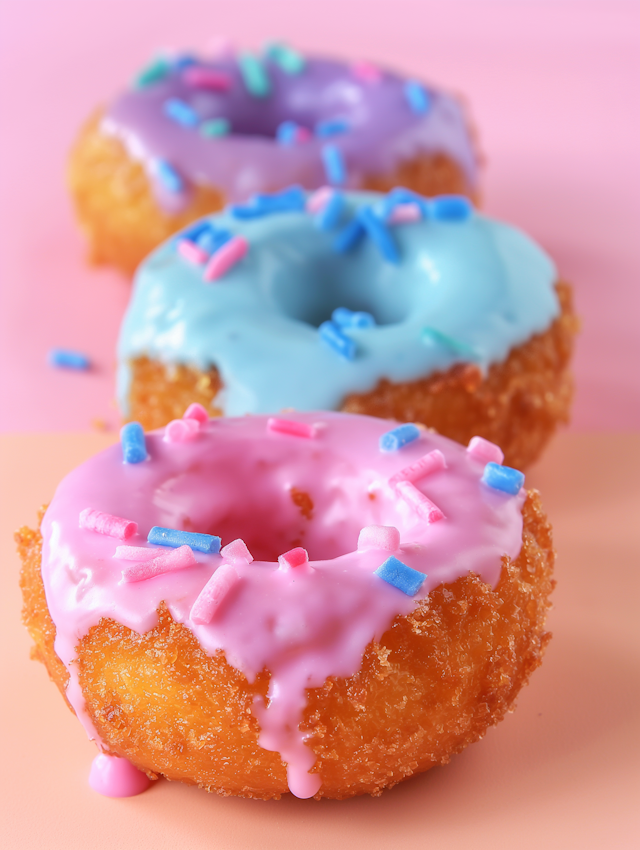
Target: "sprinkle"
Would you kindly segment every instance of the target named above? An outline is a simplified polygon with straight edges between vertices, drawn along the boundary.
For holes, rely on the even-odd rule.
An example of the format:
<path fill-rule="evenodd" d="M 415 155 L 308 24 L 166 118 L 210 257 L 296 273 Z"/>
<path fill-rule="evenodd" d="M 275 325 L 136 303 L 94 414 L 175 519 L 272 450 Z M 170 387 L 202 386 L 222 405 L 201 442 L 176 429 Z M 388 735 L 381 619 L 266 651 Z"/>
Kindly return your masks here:
<path fill-rule="evenodd" d="M 197 421 L 201 425 L 208 424 L 209 416 L 204 406 L 198 403 L 191 403 L 183 415 L 183 419 L 192 419 Z"/>
<path fill-rule="evenodd" d="M 194 419 L 183 419 L 171 420 L 165 427 L 163 440 L 169 443 L 186 442 L 196 437 L 199 430 L 199 423 Z"/>
<path fill-rule="evenodd" d="M 434 472 L 441 470 L 446 469 L 446 462 L 443 453 L 436 449 L 426 454 L 414 463 L 405 467 L 390 477 L 389 482 L 390 486 L 395 487 L 399 482 L 404 481 L 414 482 Z"/>
<path fill-rule="evenodd" d="M 358 213 L 358 217 L 370 237 L 385 260 L 396 265 L 400 262 L 400 258 L 397 247 L 391 233 L 384 222 L 375 213 L 372 207 L 362 207 Z"/>
<path fill-rule="evenodd" d="M 356 353 L 356 343 L 351 339 L 342 333 L 339 327 L 331 321 L 325 321 L 318 328 L 320 338 L 342 357 L 350 361 L 355 359 Z"/>
<path fill-rule="evenodd" d="M 377 83 L 382 79 L 382 74 L 379 68 L 371 62 L 364 60 L 363 60 L 352 63 L 351 68 L 353 75 L 364 81 L 370 83 Z"/>
<path fill-rule="evenodd" d="M 394 224 L 414 222 L 422 219 L 422 213 L 418 205 L 413 203 L 408 204 L 400 204 L 393 209 L 387 219 L 388 222 Z"/>
<path fill-rule="evenodd" d="M 428 576 L 409 567 L 393 556 L 391 556 L 373 573 L 389 584 L 400 590 L 408 596 L 415 596 Z"/>
<path fill-rule="evenodd" d="M 406 423 L 395 428 L 383 434 L 380 438 L 379 446 L 380 450 L 384 452 L 395 451 L 416 440 L 420 437 L 420 431 L 416 425 L 411 423 Z"/>
<path fill-rule="evenodd" d="M 227 91 L 231 86 L 232 82 L 231 78 L 227 73 L 199 66 L 192 66 L 185 69 L 182 78 L 186 84 L 195 88 L 206 89 L 217 91 Z"/>
<path fill-rule="evenodd" d="M 267 430 L 294 436 L 309 438 L 314 438 L 316 434 L 316 430 L 314 425 L 306 423 L 272 417 L 267 420 Z"/>
<path fill-rule="evenodd" d="M 129 422 L 121 428 L 120 434 L 124 463 L 135 464 L 145 461 L 148 457 L 146 446 L 145 434 L 141 424 L 137 422 Z"/>
<path fill-rule="evenodd" d="M 199 128 L 200 134 L 207 138 L 216 138 L 225 136 L 229 134 L 231 130 L 231 125 L 228 119 L 224 118 L 216 118 L 204 121 Z"/>
<path fill-rule="evenodd" d="M 177 56 L 174 60 L 174 67 L 180 70 L 184 70 L 190 67 L 197 65 L 198 61 L 196 57 L 190 54 L 182 54 Z"/>
<path fill-rule="evenodd" d="M 145 580 L 159 575 L 188 567 L 197 563 L 192 550 L 187 544 L 151 560 L 135 562 L 125 568 L 122 572 L 123 581 L 128 583 Z"/>
<path fill-rule="evenodd" d="M 326 144 L 320 149 L 326 176 L 329 183 L 336 185 L 343 185 L 346 180 L 346 169 L 342 153 L 339 148 L 332 144 Z"/>
<path fill-rule="evenodd" d="M 370 313 L 362 311 L 353 311 L 344 307 L 337 307 L 332 314 L 332 321 L 341 328 L 352 328 L 363 329 L 377 326 L 374 318 Z"/>
<path fill-rule="evenodd" d="M 217 280 L 221 277 L 246 255 L 249 247 L 248 241 L 242 236 L 234 236 L 214 253 L 206 266 L 203 277 L 207 281 Z"/>
<path fill-rule="evenodd" d="M 301 547 L 296 547 L 279 556 L 278 559 L 279 565 L 279 569 L 286 571 L 300 567 L 308 563 L 309 560 L 308 551 Z"/>
<path fill-rule="evenodd" d="M 345 253 L 357 245 L 365 234 L 365 230 L 360 220 L 356 217 L 339 232 L 334 241 L 332 247 L 335 252 L 340 254 Z"/>
<path fill-rule="evenodd" d="M 231 232 L 223 229 L 215 229 L 213 227 L 202 233 L 198 238 L 198 246 L 209 255 L 214 253 L 225 244 L 231 240 L 233 236 Z"/>
<path fill-rule="evenodd" d="M 206 220 L 202 220 L 193 224 L 185 229 L 179 234 L 179 238 L 183 238 L 193 242 L 198 243 L 201 236 L 205 233 L 213 229 L 211 223 Z"/>
<path fill-rule="evenodd" d="M 429 204 L 429 214 L 430 218 L 436 221 L 445 221 L 449 222 L 458 221 L 465 221 L 469 219 L 473 213 L 473 207 L 470 201 L 466 197 L 458 195 L 442 195 L 431 200 Z"/>
<path fill-rule="evenodd" d="M 212 535 L 154 526 L 149 532 L 147 539 L 149 543 L 175 548 L 185 545 L 189 546 L 191 549 L 209 554 L 215 554 L 219 552 L 221 541 L 220 537 Z"/>
<path fill-rule="evenodd" d="M 276 139 L 279 144 L 286 146 L 293 146 L 296 140 L 298 127 L 299 125 L 293 121 L 288 120 L 279 124 L 276 130 Z"/>
<path fill-rule="evenodd" d="M 53 348 L 48 354 L 48 361 L 50 365 L 61 368 L 66 368 L 81 371 L 85 371 L 91 369 L 91 364 L 89 358 L 83 353 L 66 349 Z"/>
<path fill-rule="evenodd" d="M 404 86 L 404 91 L 405 97 L 412 111 L 416 114 L 425 114 L 429 109 L 431 101 L 430 96 L 422 84 L 416 81 L 407 81 Z"/>
<path fill-rule="evenodd" d="M 222 548 L 220 554 L 228 561 L 232 563 L 251 563 L 254 559 L 244 541 L 240 538 L 233 541 Z"/>
<path fill-rule="evenodd" d="M 296 75 L 302 72 L 306 66 L 306 60 L 299 52 L 284 44 L 280 43 L 269 43 L 266 48 L 266 54 L 287 73 L 292 75 Z"/>
<path fill-rule="evenodd" d="M 327 204 L 335 190 L 331 187 L 327 186 L 323 186 L 308 196 L 306 204 L 306 210 L 310 213 L 317 213 Z"/>
<path fill-rule="evenodd" d="M 326 138 L 347 133 L 350 129 L 350 125 L 349 122 L 343 119 L 328 119 L 317 123 L 315 127 L 315 136 L 319 138 Z"/>
<path fill-rule="evenodd" d="M 230 213 L 237 219 L 252 219 L 276 213 L 293 212 L 303 212 L 306 208 L 306 193 L 300 186 L 293 186 L 281 192 L 270 194 L 255 194 L 246 205 L 234 205 L 229 208 Z"/>
<path fill-rule="evenodd" d="M 166 190 L 176 194 L 183 192 L 185 187 L 185 183 L 182 177 L 178 172 L 167 160 L 161 159 L 156 159 L 152 161 L 152 171 Z"/>
<path fill-rule="evenodd" d="M 401 480 L 396 486 L 397 492 L 409 506 L 413 508 L 421 517 L 429 523 L 432 523 L 444 519 L 444 515 L 440 509 L 410 481 L 406 480 Z"/>
<path fill-rule="evenodd" d="M 478 354 L 473 348 L 431 327 L 425 327 L 421 332 L 421 340 L 426 343 L 439 345 L 450 349 L 456 353 L 470 360 L 478 360 Z"/>
<path fill-rule="evenodd" d="M 467 452 L 473 457 L 485 462 L 492 462 L 499 465 L 503 463 L 504 458 L 504 454 L 499 446 L 479 436 L 473 436 L 470 441 L 467 448 Z"/>
<path fill-rule="evenodd" d="M 136 88 L 145 88 L 165 78 L 169 72 L 170 66 L 166 58 L 160 57 L 147 66 L 139 73 L 135 79 L 134 84 Z"/>
<path fill-rule="evenodd" d="M 396 208 L 406 205 L 410 205 L 418 207 L 423 217 L 428 217 L 429 213 L 429 205 L 426 199 L 415 192 L 404 187 L 394 187 L 384 198 L 382 202 L 382 217 L 384 220 L 388 219 Z"/>
<path fill-rule="evenodd" d="M 392 551 L 397 551 L 400 544 L 400 534 L 397 528 L 385 526 L 368 526 L 362 528 L 359 534 L 357 547 L 359 551 L 371 549 L 378 549 Z"/>
<path fill-rule="evenodd" d="M 190 614 L 191 619 L 195 624 L 202 625 L 210 623 L 219 607 L 231 589 L 240 580 L 234 564 L 227 563 L 222 565 L 216 570 L 202 590 L 193 605 Z"/>
<path fill-rule="evenodd" d="M 260 98 L 267 97 L 271 91 L 271 86 L 270 81 L 263 64 L 259 58 L 253 54 L 247 52 L 239 54 L 238 61 L 241 75 L 245 86 L 247 90 L 253 97 Z"/>
<path fill-rule="evenodd" d="M 333 191 L 331 196 L 327 202 L 317 215 L 315 221 L 319 229 L 325 231 L 335 228 L 339 223 L 345 208 L 345 199 L 343 193 L 339 191 Z"/>
<path fill-rule="evenodd" d="M 186 102 L 178 98 L 168 98 L 163 105 L 163 111 L 165 115 L 184 127 L 193 127 L 197 126 L 200 120 L 198 115 L 194 109 Z"/>
<path fill-rule="evenodd" d="M 196 244 L 187 239 L 181 239 L 178 243 L 178 253 L 189 262 L 196 265 L 202 265 L 207 261 L 208 257 L 207 253 L 204 251 Z"/>
<path fill-rule="evenodd" d="M 79 516 L 79 527 L 93 531 L 122 540 L 126 540 L 136 534 L 138 529 L 137 523 L 129 520 L 106 513 L 88 508 L 82 510 Z"/>
<path fill-rule="evenodd" d="M 164 549 L 135 546 L 130 546 L 126 545 L 116 547 L 114 558 L 122 560 L 139 561 L 147 561 L 166 553 Z"/>
<path fill-rule="evenodd" d="M 523 473 L 515 469 L 492 462 L 486 464 L 483 475 L 481 480 L 490 487 L 512 495 L 517 495 L 522 487 L 524 483 L 525 478 Z"/>

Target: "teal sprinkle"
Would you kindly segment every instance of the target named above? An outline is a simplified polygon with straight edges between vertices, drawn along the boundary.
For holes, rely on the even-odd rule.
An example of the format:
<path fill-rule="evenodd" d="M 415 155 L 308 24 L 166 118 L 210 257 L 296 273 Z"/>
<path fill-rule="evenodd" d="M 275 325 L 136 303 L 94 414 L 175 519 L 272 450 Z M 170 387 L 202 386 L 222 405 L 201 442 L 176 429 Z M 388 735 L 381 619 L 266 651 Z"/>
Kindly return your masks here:
<path fill-rule="evenodd" d="M 229 120 L 225 118 L 217 118 L 208 120 L 202 123 L 199 129 L 201 134 L 207 138 L 211 138 L 224 136 L 230 133 L 231 127 Z"/>
<path fill-rule="evenodd" d="M 425 342 L 434 342 L 452 350 L 458 354 L 465 357 L 469 360 L 475 361 L 480 359 L 478 354 L 473 348 L 450 337 L 433 328 L 427 327 L 422 330 L 421 339 Z"/>
<path fill-rule="evenodd" d="M 301 73 L 306 67 L 306 60 L 302 54 L 285 44 L 279 43 L 269 43 L 266 48 L 266 54 L 287 73 L 291 75 L 296 75 Z"/>
<path fill-rule="evenodd" d="M 238 61 L 243 81 L 249 93 L 256 98 L 263 98 L 269 95 L 271 91 L 271 86 L 269 78 L 260 59 L 253 54 L 245 52 L 239 55 Z"/>
<path fill-rule="evenodd" d="M 160 57 L 144 68 L 137 76 L 134 81 L 135 88 L 145 88 L 155 83 L 160 81 L 166 77 L 170 69 L 170 65 L 165 58 Z"/>

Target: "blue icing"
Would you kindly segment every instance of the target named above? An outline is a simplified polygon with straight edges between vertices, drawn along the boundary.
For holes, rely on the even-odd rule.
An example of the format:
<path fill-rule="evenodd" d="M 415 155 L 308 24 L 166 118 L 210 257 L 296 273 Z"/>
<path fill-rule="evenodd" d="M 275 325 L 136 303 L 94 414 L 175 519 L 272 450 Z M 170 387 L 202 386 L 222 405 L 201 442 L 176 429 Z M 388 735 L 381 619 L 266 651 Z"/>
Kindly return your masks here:
<path fill-rule="evenodd" d="M 246 237 L 250 245 L 249 253 L 217 282 L 205 283 L 201 267 L 189 263 L 177 253 L 173 240 L 164 244 L 141 265 L 121 331 L 119 345 L 119 400 L 125 414 L 130 380 L 129 361 L 142 356 L 168 364 L 190 364 L 202 370 L 217 367 L 225 388 L 215 402 L 228 415 L 273 412 L 289 406 L 302 410 L 338 408 L 349 393 L 371 391 L 383 376 L 394 382 L 412 381 L 466 360 L 464 352 L 472 350 L 481 369 L 504 360 L 511 349 L 548 328 L 560 311 L 555 291 L 556 269 L 547 255 L 522 232 L 475 212 L 465 221 L 446 222 L 427 220 L 390 226 L 401 258 L 398 266 L 384 261 L 372 239 L 365 238 L 343 255 L 333 251 L 334 233 L 318 230 L 313 217 L 305 212 L 287 212 L 250 220 L 237 220 L 227 212 L 208 217 L 215 226 Z M 371 313 L 378 325 L 344 330 L 357 346 L 354 360 L 342 358 L 320 338 L 318 328 L 339 307 Z M 346 192 L 345 221 L 364 205 L 380 202 L 380 195 Z M 438 333 L 423 333 L 426 327 Z"/>

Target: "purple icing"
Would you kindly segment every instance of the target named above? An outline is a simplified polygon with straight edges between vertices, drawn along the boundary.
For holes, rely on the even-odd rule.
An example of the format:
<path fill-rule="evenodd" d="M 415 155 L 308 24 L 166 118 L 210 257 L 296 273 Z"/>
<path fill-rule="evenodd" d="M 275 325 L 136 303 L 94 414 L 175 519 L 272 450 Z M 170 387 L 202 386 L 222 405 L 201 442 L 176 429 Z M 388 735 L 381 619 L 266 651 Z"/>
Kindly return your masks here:
<path fill-rule="evenodd" d="M 131 157 L 143 162 L 152 180 L 160 204 L 174 212 L 189 201 L 188 185 L 203 184 L 220 188 L 229 202 L 244 201 L 256 192 L 272 191 L 295 182 L 311 190 L 327 183 L 320 150 L 327 140 L 313 136 L 290 147 L 276 142 L 277 127 L 288 120 L 312 131 L 321 122 L 340 120 L 348 121 L 349 131 L 332 137 L 330 142 L 340 150 L 347 169 L 346 187 L 359 188 L 366 176 L 392 174 L 401 162 L 420 154 L 445 153 L 458 164 L 467 178 L 470 191 L 476 188 L 477 162 L 461 103 L 450 96 L 429 88 L 430 104 L 426 115 L 416 115 L 408 105 L 404 92 L 404 79 L 385 70 L 377 83 L 358 78 L 347 64 L 327 59 L 308 59 L 301 74 L 289 74 L 265 56 L 263 62 L 272 87 L 269 96 L 257 98 L 246 89 L 237 61 L 233 57 L 214 61 L 198 61 L 198 67 L 228 73 L 232 83 L 225 92 L 190 86 L 182 70 L 175 64 L 164 78 L 152 84 L 125 92 L 107 109 L 101 129 L 122 139 Z M 165 113 L 164 104 L 170 98 L 178 98 L 198 113 L 201 123 L 220 117 L 230 120 L 231 134 L 207 139 L 197 127 L 184 126 Z M 158 159 L 169 162 L 186 182 L 187 190 L 181 193 L 170 192 L 153 177 L 153 162 Z"/>

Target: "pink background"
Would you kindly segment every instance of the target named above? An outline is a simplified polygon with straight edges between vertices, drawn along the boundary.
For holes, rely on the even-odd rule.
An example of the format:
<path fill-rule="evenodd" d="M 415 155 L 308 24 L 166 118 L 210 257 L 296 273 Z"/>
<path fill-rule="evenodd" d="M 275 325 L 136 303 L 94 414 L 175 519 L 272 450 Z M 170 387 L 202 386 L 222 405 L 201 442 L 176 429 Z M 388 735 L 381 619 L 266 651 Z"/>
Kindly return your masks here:
<path fill-rule="evenodd" d="M 639 347 L 640 283 L 640 96 L 640 6 L 619 0 L 536 2 L 532 0 L 451 0 L 435 3 L 428 0 L 218 0 L 83 0 L 3 0 L 0 6 L 0 237 L 0 382 L 0 431 L 88 430 L 101 420 L 114 429 L 118 421 L 113 402 L 114 344 L 129 288 L 114 272 L 87 268 L 65 189 L 64 173 L 67 154 L 79 127 L 96 106 L 113 95 L 160 46 L 205 48 L 209 39 L 222 32 L 244 47 L 257 46 L 271 35 L 288 39 L 301 49 L 376 60 L 468 95 L 487 159 L 484 180 L 485 210 L 525 228 L 554 255 L 563 276 L 574 283 L 583 326 L 575 366 L 578 388 L 572 427 L 577 430 L 630 430 L 640 426 Z M 97 368 L 87 375 L 53 370 L 45 364 L 51 346 L 73 347 L 89 354 Z"/>

